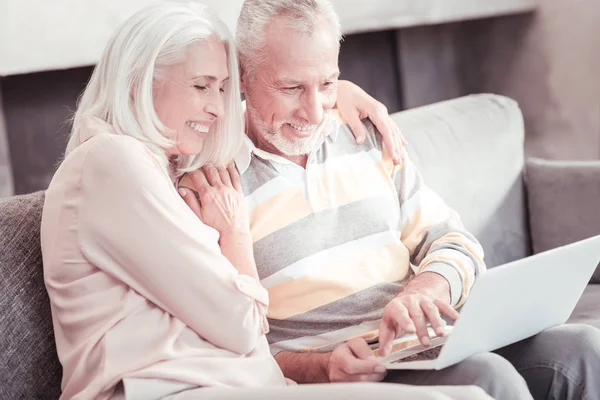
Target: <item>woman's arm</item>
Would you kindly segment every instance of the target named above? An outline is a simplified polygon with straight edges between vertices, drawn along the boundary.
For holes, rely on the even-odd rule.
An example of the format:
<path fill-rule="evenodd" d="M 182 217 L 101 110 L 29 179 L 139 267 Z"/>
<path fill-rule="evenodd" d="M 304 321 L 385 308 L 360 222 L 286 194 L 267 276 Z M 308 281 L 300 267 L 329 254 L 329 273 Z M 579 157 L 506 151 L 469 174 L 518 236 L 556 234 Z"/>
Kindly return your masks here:
<path fill-rule="evenodd" d="M 232 162 L 227 168 L 206 166 L 199 170 L 188 173 L 179 182 L 179 192 L 197 217 L 207 225 L 217 230 L 220 234 L 219 243 L 223 254 L 241 274 L 246 274 L 258 280 L 259 279 L 254 258 L 252 239 L 249 228 L 249 221 L 244 202 L 244 196 L 239 175 L 236 168 Z"/>
<path fill-rule="evenodd" d="M 257 339 L 267 331 L 266 313 L 268 305 L 268 293 L 254 278 L 239 273 L 221 252 L 218 232 L 199 221 L 174 188 L 165 173 L 145 148 L 134 139 L 116 136 L 102 139 L 88 154 L 82 180 L 83 203 L 81 207 L 79 222 L 80 246 L 84 254 L 94 265 L 128 285 L 150 301 L 180 320 L 201 336 L 216 346 L 244 355 L 253 350 Z"/>
<path fill-rule="evenodd" d="M 366 129 L 360 120 L 369 118 L 381 134 L 385 145 L 390 153 L 395 164 L 400 164 L 404 162 L 405 158 L 405 147 L 407 143 L 398 127 L 389 115 L 386 107 L 368 94 L 358 86 L 349 81 L 341 80 L 338 83 L 338 90 L 336 106 L 342 118 L 347 122 L 355 137 L 358 143 L 362 143 L 365 139 L 367 134 Z"/>

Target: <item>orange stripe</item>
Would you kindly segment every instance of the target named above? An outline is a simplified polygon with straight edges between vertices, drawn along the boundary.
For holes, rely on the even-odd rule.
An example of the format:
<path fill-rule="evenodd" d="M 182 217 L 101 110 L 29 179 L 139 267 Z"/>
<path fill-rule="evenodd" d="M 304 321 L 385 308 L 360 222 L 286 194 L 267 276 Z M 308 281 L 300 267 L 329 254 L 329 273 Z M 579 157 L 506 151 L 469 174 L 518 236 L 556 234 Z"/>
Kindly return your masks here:
<path fill-rule="evenodd" d="M 250 214 L 250 226 L 253 242 L 256 242 L 272 233 L 313 213 L 311 207 L 304 197 L 303 193 L 297 186 L 283 191 L 279 193 L 255 207 Z"/>
<path fill-rule="evenodd" d="M 269 289 L 270 305 L 268 313 L 269 318 L 278 319 L 286 319 L 306 312 L 344 298 L 381 283 L 388 282 L 394 282 L 405 278 L 409 274 L 408 250 L 401 242 L 395 245 L 370 249 L 360 255 L 345 259 L 331 265 L 324 265 L 317 273 L 282 283 Z"/>
<path fill-rule="evenodd" d="M 334 208 L 376 196 L 396 193 L 393 182 L 389 175 L 390 162 L 382 161 L 369 165 L 351 165 L 346 169 L 330 173 L 326 172 L 320 177 L 307 176 L 311 204 L 306 200 L 301 190 L 296 187 L 286 189 L 263 202 L 253 209 L 250 215 L 251 231 L 255 242 L 313 213 Z"/>
<path fill-rule="evenodd" d="M 371 165 L 363 165 L 349 166 L 345 169 L 340 171 L 324 174 L 321 179 L 309 183 L 312 190 L 314 190 L 316 200 L 314 206 L 315 210 L 322 210 L 334 208 L 376 196 L 390 194 L 396 194 L 395 187 L 384 162 L 381 161 Z"/>

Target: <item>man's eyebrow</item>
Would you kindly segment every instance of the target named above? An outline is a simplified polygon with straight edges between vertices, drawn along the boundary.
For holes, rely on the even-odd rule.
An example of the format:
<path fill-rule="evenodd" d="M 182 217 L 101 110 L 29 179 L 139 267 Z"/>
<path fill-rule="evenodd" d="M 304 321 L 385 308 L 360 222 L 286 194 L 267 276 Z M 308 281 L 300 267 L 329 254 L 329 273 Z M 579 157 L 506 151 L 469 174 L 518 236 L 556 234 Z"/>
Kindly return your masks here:
<path fill-rule="evenodd" d="M 338 79 L 340 75 L 340 71 L 337 71 L 333 73 L 328 77 L 327 76 L 326 80 L 331 80 Z"/>
<path fill-rule="evenodd" d="M 280 79 L 277 79 L 276 82 L 277 86 L 300 86 L 304 84 L 302 81 L 291 79 L 284 78 Z"/>
<path fill-rule="evenodd" d="M 300 86 L 304 85 L 304 82 L 290 78 L 280 78 L 282 79 L 277 79 L 276 82 L 277 86 Z M 337 79 L 340 75 L 340 71 L 336 71 L 324 79 L 324 81 L 328 81 Z"/>

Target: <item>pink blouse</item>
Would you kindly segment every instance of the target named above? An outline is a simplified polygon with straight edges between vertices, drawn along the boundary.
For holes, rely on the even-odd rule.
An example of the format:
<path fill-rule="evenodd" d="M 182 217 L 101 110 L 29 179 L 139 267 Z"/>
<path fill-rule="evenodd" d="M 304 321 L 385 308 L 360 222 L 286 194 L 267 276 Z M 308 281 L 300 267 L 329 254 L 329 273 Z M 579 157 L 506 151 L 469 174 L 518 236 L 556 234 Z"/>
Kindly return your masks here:
<path fill-rule="evenodd" d="M 62 399 L 111 399 L 121 397 L 116 387 L 123 380 L 157 380 L 197 386 L 247 387 L 285 385 L 286 381 L 271 355 L 264 335 L 268 329 L 266 318 L 269 294 L 254 278 L 239 273 L 220 251 L 217 231 L 202 223 L 179 196 L 167 171 L 156 156 L 137 139 L 111 133 L 109 125 L 98 119 L 89 119 L 86 129 L 86 141 L 68 155 L 56 173 L 46 193 L 41 230 L 41 236 L 45 281 L 50 298 L 58 355 L 63 367 Z"/>

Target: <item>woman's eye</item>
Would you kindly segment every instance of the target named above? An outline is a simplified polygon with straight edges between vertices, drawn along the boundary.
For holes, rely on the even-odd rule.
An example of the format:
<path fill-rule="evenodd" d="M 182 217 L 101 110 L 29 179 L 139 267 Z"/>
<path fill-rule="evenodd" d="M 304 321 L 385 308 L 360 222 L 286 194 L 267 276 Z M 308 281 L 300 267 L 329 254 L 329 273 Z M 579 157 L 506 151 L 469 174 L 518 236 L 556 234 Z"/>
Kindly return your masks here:
<path fill-rule="evenodd" d="M 208 87 L 207 86 L 195 85 L 194 86 L 195 88 L 201 91 L 209 90 L 208 89 Z"/>
<path fill-rule="evenodd" d="M 300 86 L 297 86 L 293 87 L 288 87 L 283 90 L 290 91 L 296 91 L 302 88 Z"/>
<path fill-rule="evenodd" d="M 220 88 L 220 92 L 223 93 L 225 93 L 225 89 L 224 88 Z"/>

